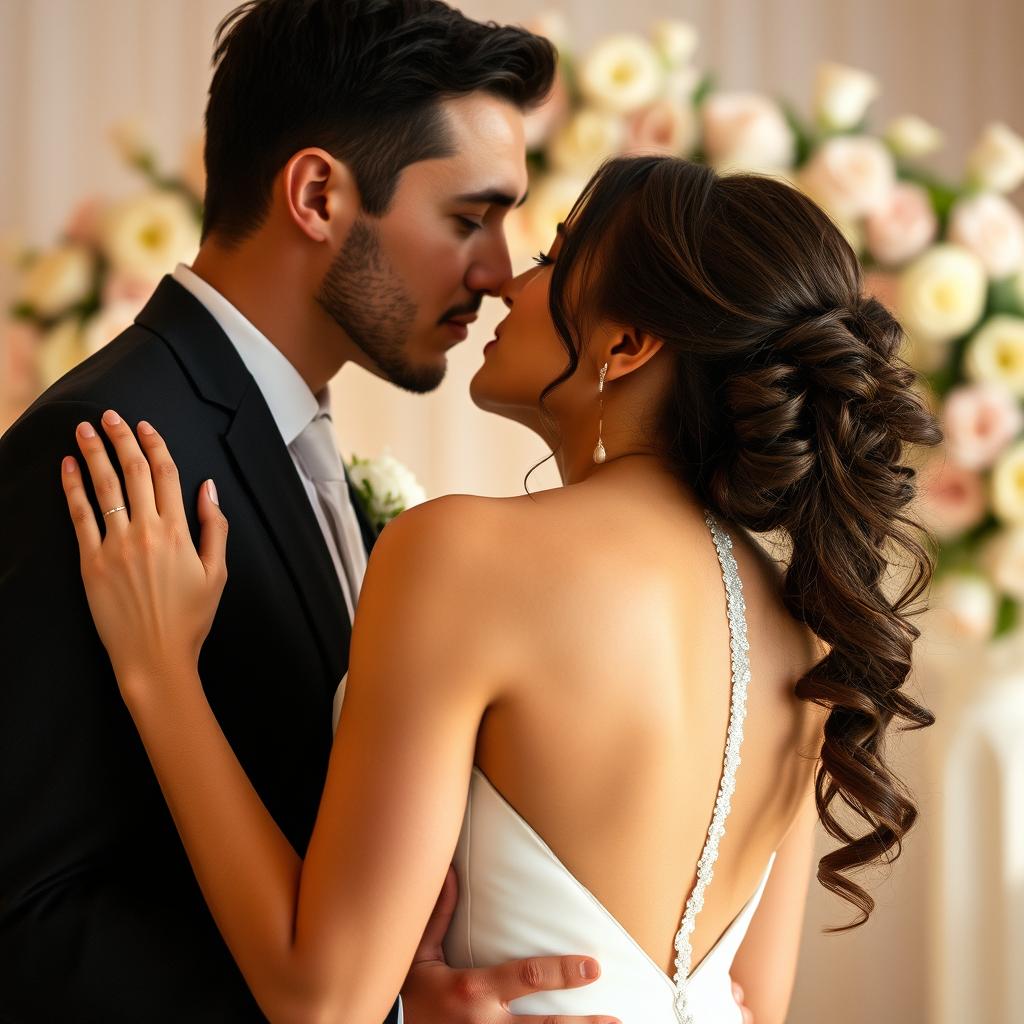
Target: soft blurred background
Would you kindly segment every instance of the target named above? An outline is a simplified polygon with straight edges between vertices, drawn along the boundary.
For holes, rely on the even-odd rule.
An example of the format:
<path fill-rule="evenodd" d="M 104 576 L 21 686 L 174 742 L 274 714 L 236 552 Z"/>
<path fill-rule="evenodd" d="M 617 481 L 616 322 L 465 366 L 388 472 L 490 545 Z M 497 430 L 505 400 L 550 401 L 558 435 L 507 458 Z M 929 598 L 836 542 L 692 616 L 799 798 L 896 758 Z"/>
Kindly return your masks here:
<path fill-rule="evenodd" d="M 822 927 L 848 921 L 847 907 L 812 880 L 791 1024 L 1024 1023 L 1024 647 L 1017 619 L 1024 588 L 1024 223 L 1019 212 L 1024 178 L 1024 4 L 1019 0 L 783 0 L 574 0 L 468 0 L 460 6 L 472 17 L 528 24 L 558 42 L 567 74 L 555 100 L 532 121 L 532 199 L 510 228 L 515 261 L 524 267 L 600 159 L 611 152 L 656 148 L 730 167 L 756 168 L 785 176 L 825 205 L 865 261 L 868 289 L 892 307 L 908 331 L 906 357 L 922 372 L 922 390 L 942 417 L 949 442 L 922 466 L 921 515 L 941 541 L 939 568 L 909 687 L 940 719 L 931 730 L 892 737 L 888 755 L 917 798 L 922 814 L 895 866 L 864 878 L 878 903 L 870 924 L 847 934 L 823 935 Z M 0 311 L 10 311 L 0 335 L 0 431 L 45 386 L 130 321 L 161 274 L 194 253 L 202 178 L 200 135 L 214 29 L 232 0 L 0 0 L 0 241 Z M 524 474 L 545 452 L 529 433 L 476 411 L 465 390 L 501 309 L 490 301 L 467 342 L 452 352 L 448 380 L 433 396 L 406 396 L 352 368 L 332 386 L 340 446 L 347 455 L 391 453 L 414 470 L 429 496 L 455 491 L 520 493 Z M 534 488 L 556 482 L 549 465 L 530 479 Z"/>

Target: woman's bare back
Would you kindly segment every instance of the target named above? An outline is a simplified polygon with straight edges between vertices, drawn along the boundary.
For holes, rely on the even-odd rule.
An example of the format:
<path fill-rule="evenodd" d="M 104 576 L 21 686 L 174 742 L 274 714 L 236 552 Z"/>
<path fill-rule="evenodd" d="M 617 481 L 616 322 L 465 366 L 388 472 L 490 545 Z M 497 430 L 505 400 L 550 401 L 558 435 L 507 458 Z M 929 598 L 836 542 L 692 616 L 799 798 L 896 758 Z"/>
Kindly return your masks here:
<path fill-rule="evenodd" d="M 674 939 L 708 829 L 722 770 L 729 713 L 731 666 L 726 598 L 722 572 L 702 507 L 667 474 L 651 473 L 650 464 L 616 467 L 580 484 L 530 497 L 487 502 L 504 536 L 500 583 L 516 660 L 503 696 L 487 712 L 480 734 L 476 761 L 501 793 L 666 973 L 673 975 Z M 746 532 L 718 520 L 731 536 L 745 601 L 751 672 L 741 761 L 726 832 L 692 940 L 694 969 L 748 899 L 807 796 L 821 743 L 824 712 L 795 698 L 792 685 L 824 652 L 812 633 L 788 614 L 780 601 L 782 570 Z"/>

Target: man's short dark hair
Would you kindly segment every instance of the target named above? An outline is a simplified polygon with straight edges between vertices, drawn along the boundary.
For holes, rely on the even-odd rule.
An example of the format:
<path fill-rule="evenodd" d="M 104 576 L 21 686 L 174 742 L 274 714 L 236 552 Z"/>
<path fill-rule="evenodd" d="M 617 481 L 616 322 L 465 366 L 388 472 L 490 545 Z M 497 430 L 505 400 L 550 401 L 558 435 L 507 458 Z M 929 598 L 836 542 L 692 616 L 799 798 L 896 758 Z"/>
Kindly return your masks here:
<path fill-rule="evenodd" d="M 473 21 L 439 0 L 248 0 L 228 14 L 218 27 L 206 119 L 205 159 L 207 176 L 203 238 L 212 232 L 228 243 L 238 242 L 262 225 L 269 208 L 274 177 L 296 151 L 314 145 L 346 162 L 355 177 L 365 212 L 380 216 L 390 206 L 402 168 L 419 161 L 449 155 L 453 152 L 440 102 L 481 90 L 526 110 L 540 102 L 551 89 L 557 56 L 549 41 L 520 28 Z"/>

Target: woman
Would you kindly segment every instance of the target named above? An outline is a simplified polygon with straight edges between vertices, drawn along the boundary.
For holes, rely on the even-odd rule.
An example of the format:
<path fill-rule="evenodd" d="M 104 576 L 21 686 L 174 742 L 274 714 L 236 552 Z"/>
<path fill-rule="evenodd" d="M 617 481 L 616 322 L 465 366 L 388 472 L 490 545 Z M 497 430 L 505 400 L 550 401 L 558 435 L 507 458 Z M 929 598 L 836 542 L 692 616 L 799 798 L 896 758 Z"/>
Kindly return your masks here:
<path fill-rule="evenodd" d="M 475 403 L 537 430 L 556 454 L 564 487 L 508 500 L 453 495 L 408 511 L 375 544 L 355 623 L 348 688 L 315 830 L 303 862 L 288 844 L 248 783 L 205 700 L 197 663 L 225 579 L 226 524 L 212 482 L 200 492 L 201 550 L 191 547 L 172 457 L 149 424 L 103 423 L 125 471 L 126 492 L 100 530 L 73 458 L 62 474 L 79 540 L 90 607 L 214 918 L 269 1019 L 373 1022 L 382 1018 L 400 985 L 454 852 L 461 898 L 446 945 L 452 962 L 479 964 L 543 951 L 592 953 L 603 967 L 594 986 L 516 1000 L 519 1013 L 613 1013 L 626 1024 L 738 1020 L 729 989 L 730 965 L 759 1024 L 783 1021 L 791 990 L 814 817 L 844 844 L 819 862 L 819 880 L 868 916 L 874 901 L 845 872 L 896 854 L 917 813 L 880 754 L 893 716 L 921 728 L 932 716 L 902 692 L 916 635 L 906 609 L 925 589 L 932 567 L 903 510 L 914 496 L 913 470 L 901 462 L 907 444 L 938 444 L 940 433 L 899 356 L 900 327 L 876 300 L 863 298 L 857 258 L 827 216 L 789 185 L 760 176 L 725 176 L 679 159 L 651 157 L 612 160 L 598 171 L 540 264 L 507 284 L 501 296 L 510 309 L 470 386 Z M 78 439 L 97 490 L 119 486 L 100 439 Z M 894 545 L 909 555 L 915 574 L 895 601 L 881 590 Z M 792 547 L 784 572 L 748 534 L 772 531 Z M 835 798 L 859 810 L 867 828 L 854 836 L 832 817 Z"/>

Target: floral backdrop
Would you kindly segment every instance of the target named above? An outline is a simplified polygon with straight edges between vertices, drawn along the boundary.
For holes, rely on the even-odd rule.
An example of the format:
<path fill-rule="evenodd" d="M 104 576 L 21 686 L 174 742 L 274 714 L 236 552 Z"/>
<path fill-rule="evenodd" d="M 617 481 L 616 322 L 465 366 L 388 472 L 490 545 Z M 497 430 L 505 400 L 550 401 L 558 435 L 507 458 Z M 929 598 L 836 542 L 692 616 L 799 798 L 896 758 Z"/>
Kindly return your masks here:
<path fill-rule="evenodd" d="M 516 263 L 550 244 L 554 230 L 602 159 L 621 153 L 662 152 L 708 163 L 720 171 L 744 170 L 776 175 L 807 193 L 829 213 L 863 261 L 868 289 L 896 313 L 907 333 L 904 357 L 921 372 L 922 390 L 944 426 L 946 444 L 920 456 L 921 497 L 916 511 L 940 541 L 932 603 L 945 608 L 947 628 L 957 635 L 983 642 L 1014 629 L 1024 590 L 1024 217 L 1008 198 L 1024 181 L 1024 141 L 1008 124 L 984 126 L 957 182 L 941 180 L 927 168 L 927 158 L 944 144 L 940 129 L 908 113 L 876 131 L 868 117 L 881 85 L 865 71 L 832 63 L 820 65 L 811 102 L 799 107 L 761 93 L 724 89 L 697 63 L 698 33 L 684 21 L 661 21 L 647 35 L 624 33 L 604 38 L 585 55 L 574 54 L 565 20 L 551 13 L 528 26 L 552 39 L 561 51 L 559 76 L 548 102 L 526 118 L 532 191 L 527 205 L 510 215 L 509 238 Z M 57 244 L 43 252 L 17 251 L 21 284 L 0 349 L 0 426 L 5 426 L 34 395 L 129 324 L 164 272 L 193 257 L 198 246 L 203 181 L 200 143 L 190 143 L 178 175 L 163 175 L 142 132 L 122 124 L 113 139 L 144 185 L 137 195 L 111 200 L 90 197 L 72 212 Z"/>

